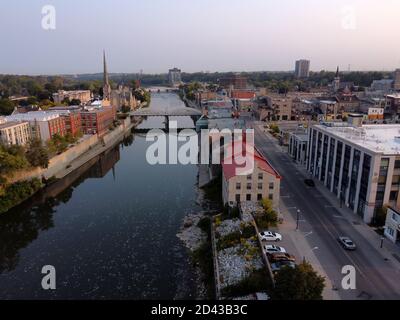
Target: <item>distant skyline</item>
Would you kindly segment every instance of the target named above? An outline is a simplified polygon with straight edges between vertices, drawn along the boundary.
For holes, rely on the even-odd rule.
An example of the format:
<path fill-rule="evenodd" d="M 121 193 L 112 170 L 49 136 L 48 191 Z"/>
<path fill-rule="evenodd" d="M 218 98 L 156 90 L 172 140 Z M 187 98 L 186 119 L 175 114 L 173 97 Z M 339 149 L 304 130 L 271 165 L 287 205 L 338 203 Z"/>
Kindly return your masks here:
<path fill-rule="evenodd" d="M 141 69 L 145 74 L 167 73 L 170 68 L 177 67 L 186 72 L 294 71 L 295 60 L 304 59 L 310 60 L 310 71 L 326 70 L 335 71 L 337 66 L 345 72 L 350 64 L 351 70 L 368 71 L 392 71 L 400 67 L 400 47 L 398 40 L 400 1 L 396 0 L 284 0 L 280 1 L 264 0 L 71 0 L 3 0 L 0 4 L 0 25 L 2 44 L 0 56 L 0 74 L 52 75 L 57 74 L 85 74 L 102 72 L 102 53 L 106 51 L 109 73 L 138 73 Z M 46 30 L 42 29 L 42 8 L 46 5 L 53 5 L 56 11 L 56 30 Z"/>

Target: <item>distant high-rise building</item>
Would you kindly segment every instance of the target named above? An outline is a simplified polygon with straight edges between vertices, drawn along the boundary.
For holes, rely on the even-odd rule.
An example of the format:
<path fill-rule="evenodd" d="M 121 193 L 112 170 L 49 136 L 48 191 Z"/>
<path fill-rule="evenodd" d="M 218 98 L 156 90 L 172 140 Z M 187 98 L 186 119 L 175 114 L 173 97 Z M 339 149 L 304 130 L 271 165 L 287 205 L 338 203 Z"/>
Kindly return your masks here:
<path fill-rule="evenodd" d="M 300 59 L 302 60 L 297 60 L 295 64 L 295 74 L 296 78 L 305 78 L 309 77 L 310 61 L 308 60 Z"/>
<path fill-rule="evenodd" d="M 393 85 L 394 89 L 400 91 L 400 69 L 396 69 L 394 75 L 394 80 Z"/>
<path fill-rule="evenodd" d="M 170 86 L 174 87 L 180 85 L 182 81 L 181 80 L 181 70 L 177 68 L 174 68 L 169 70 L 168 78 Z"/>

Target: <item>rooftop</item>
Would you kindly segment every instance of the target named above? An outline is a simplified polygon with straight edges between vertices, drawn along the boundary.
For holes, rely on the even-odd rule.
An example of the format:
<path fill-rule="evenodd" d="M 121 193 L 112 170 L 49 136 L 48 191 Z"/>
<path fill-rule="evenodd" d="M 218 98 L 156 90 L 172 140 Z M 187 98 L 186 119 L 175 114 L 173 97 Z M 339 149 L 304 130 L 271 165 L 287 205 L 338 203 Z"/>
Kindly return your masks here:
<path fill-rule="evenodd" d="M 333 135 L 344 140 L 350 141 L 352 143 L 359 146 L 362 149 L 366 149 L 374 153 L 379 153 L 387 155 L 400 155 L 400 124 L 382 124 L 362 125 L 361 127 L 357 127 L 342 123 L 332 124 L 328 123 L 314 126 Z"/>
<path fill-rule="evenodd" d="M 47 121 L 58 118 L 59 116 L 60 115 L 56 112 L 46 111 L 30 111 L 30 112 L 11 115 L 6 117 L 6 121 L 8 122 L 17 121 Z"/>
<path fill-rule="evenodd" d="M 19 122 L 13 121 L 11 122 L 1 123 L 0 125 L 0 129 L 3 129 L 11 127 L 18 125 L 20 125 L 28 122 Z"/>

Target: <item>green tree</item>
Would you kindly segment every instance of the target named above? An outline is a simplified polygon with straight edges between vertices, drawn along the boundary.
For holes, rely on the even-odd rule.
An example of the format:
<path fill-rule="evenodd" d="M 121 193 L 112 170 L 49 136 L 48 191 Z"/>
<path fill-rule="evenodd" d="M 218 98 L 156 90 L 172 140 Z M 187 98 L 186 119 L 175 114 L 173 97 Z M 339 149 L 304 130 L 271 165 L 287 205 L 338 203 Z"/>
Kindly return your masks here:
<path fill-rule="evenodd" d="M 11 174 L 16 171 L 21 169 L 28 168 L 29 164 L 23 153 L 21 153 L 20 147 L 16 146 L 12 146 L 8 147 L 0 144 L 0 174 Z"/>
<path fill-rule="evenodd" d="M 269 228 L 277 225 L 278 221 L 278 215 L 276 211 L 273 208 L 272 202 L 268 199 L 262 199 L 261 203 L 263 208 L 263 211 L 256 212 L 254 215 L 258 226 L 261 228 Z"/>
<path fill-rule="evenodd" d="M 28 148 L 26 153 L 26 157 L 30 164 L 34 167 L 38 167 L 47 168 L 49 163 L 49 157 L 48 152 L 41 142 L 41 140 L 36 138 L 31 140 L 28 145 Z"/>
<path fill-rule="evenodd" d="M 12 101 L 8 99 L 0 99 L 0 114 L 5 115 L 10 115 L 13 111 L 15 106 L 14 105 Z"/>
<path fill-rule="evenodd" d="M 69 103 L 70 106 L 75 105 L 80 105 L 81 104 L 81 100 L 77 99 L 72 99 Z"/>
<path fill-rule="evenodd" d="M 305 261 L 293 268 L 284 267 L 278 271 L 275 277 L 275 287 L 273 291 L 272 298 L 276 300 L 322 300 L 322 293 L 325 286 L 324 282 L 324 278 L 316 273 L 310 264 Z"/>

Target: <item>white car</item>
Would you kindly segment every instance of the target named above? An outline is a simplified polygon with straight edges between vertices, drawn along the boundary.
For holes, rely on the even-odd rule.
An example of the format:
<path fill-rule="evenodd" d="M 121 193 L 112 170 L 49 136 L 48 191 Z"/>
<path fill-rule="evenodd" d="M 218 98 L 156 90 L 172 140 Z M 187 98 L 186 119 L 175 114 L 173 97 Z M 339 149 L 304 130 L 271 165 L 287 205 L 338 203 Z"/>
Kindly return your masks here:
<path fill-rule="evenodd" d="M 262 241 L 281 241 L 283 236 L 278 233 L 270 231 L 262 231 L 264 232 L 260 232 L 260 234 L 259 234 Z"/>
<path fill-rule="evenodd" d="M 268 253 L 286 253 L 286 252 L 285 248 L 274 245 L 265 245 L 264 248 L 265 252 Z"/>

